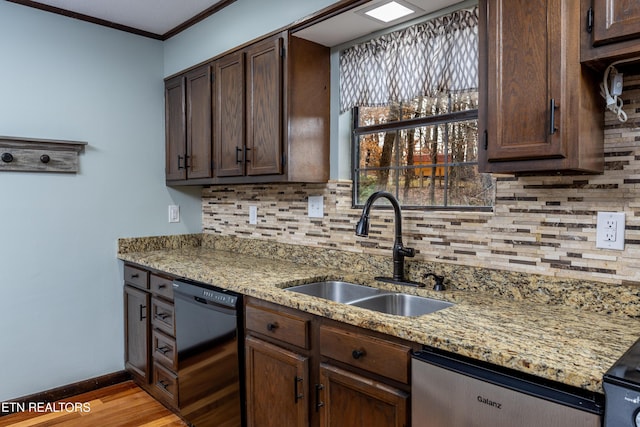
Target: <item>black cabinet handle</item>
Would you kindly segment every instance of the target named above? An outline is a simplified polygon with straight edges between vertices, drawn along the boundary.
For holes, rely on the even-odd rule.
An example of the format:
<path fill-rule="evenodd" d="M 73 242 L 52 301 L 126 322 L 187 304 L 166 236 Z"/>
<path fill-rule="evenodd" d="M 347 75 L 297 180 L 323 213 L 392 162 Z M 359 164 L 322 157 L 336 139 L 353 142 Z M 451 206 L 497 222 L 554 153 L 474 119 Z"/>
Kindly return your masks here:
<path fill-rule="evenodd" d="M 163 381 L 164 380 L 159 380 L 157 383 L 158 386 L 165 390 L 167 390 L 167 388 L 169 384 Z"/>
<path fill-rule="evenodd" d="M 323 384 L 316 384 L 315 388 L 316 390 L 316 405 L 315 403 L 316 408 L 316 412 L 318 412 L 320 408 L 324 406 L 324 402 L 320 400 L 320 393 L 324 388 Z"/>
<path fill-rule="evenodd" d="M 161 319 L 159 320 L 164 320 L 170 317 L 171 317 L 171 315 L 167 313 L 157 313 L 155 316 L 155 317 Z"/>
<path fill-rule="evenodd" d="M 137 273 L 133 274 L 132 273 L 130 277 L 133 279 L 134 278 L 138 278 L 139 276 L 139 274 Z"/>
<path fill-rule="evenodd" d="M 550 102 L 550 126 L 549 131 L 551 135 L 556 134 L 554 133 L 558 130 L 555 125 L 555 110 L 559 108 L 558 107 L 555 103 L 555 99 L 552 98 Z"/>
<path fill-rule="evenodd" d="M 181 163 L 182 159 L 183 161 L 183 157 L 179 155 L 178 156 L 178 167 L 177 165 L 178 170 L 179 170 L 186 168 L 181 165 Z"/>
<path fill-rule="evenodd" d="M 280 326 L 276 323 L 268 323 L 267 326 L 267 330 L 269 331 L 273 331 L 279 327 Z"/>
<path fill-rule="evenodd" d="M 299 384 L 303 383 L 303 378 L 297 377 L 299 376 L 295 376 L 294 379 L 294 393 L 295 397 L 294 402 L 296 403 L 305 396 L 304 395 L 304 394 L 299 392 Z"/>
<path fill-rule="evenodd" d="M 155 349 L 158 352 L 162 353 L 163 355 L 170 351 L 170 348 L 166 346 L 162 346 L 164 347 L 159 347 Z"/>
<path fill-rule="evenodd" d="M 11 153 L 5 152 L 0 156 L 1 160 L 6 163 L 11 163 L 14 159 L 13 155 Z"/>
<path fill-rule="evenodd" d="M 243 151 L 242 148 L 238 147 L 236 147 L 236 163 L 238 164 L 242 163 L 242 159 L 240 158 L 240 154 L 244 152 Z"/>
<path fill-rule="evenodd" d="M 186 169 L 188 169 L 192 166 L 189 163 L 189 158 L 190 160 L 191 156 L 187 155 L 184 156 L 185 163 L 184 168 Z"/>
<path fill-rule="evenodd" d="M 145 315 L 146 305 L 144 305 L 140 304 L 139 309 L 139 320 L 141 321 L 145 319 L 146 319 L 146 313 Z"/>
<path fill-rule="evenodd" d="M 365 355 L 366 354 L 365 351 L 361 350 L 353 350 L 352 352 L 352 356 L 354 359 L 358 359 Z"/>
<path fill-rule="evenodd" d="M 252 150 L 251 149 L 246 147 L 244 149 L 244 162 L 246 163 L 250 163 L 249 157 L 248 155 L 248 151 Z"/>
<path fill-rule="evenodd" d="M 49 163 L 51 159 L 49 155 L 45 154 L 44 154 L 40 156 L 40 161 L 45 164 Z"/>

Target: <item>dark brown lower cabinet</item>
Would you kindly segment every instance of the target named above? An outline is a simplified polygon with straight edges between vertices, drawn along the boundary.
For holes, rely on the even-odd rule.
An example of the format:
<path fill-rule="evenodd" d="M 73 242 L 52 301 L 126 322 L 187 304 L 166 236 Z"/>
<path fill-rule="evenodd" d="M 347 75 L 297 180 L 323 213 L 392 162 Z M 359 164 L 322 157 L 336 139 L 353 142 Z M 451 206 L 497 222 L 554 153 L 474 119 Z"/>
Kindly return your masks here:
<path fill-rule="evenodd" d="M 308 398 L 306 390 L 309 384 L 308 375 L 308 358 L 277 346 L 253 337 L 247 337 L 245 341 L 246 345 L 247 387 L 247 418 L 249 426 L 260 427 L 300 427 L 308 425 Z"/>
<path fill-rule="evenodd" d="M 150 374 L 149 333 L 150 329 L 150 322 L 149 318 L 150 308 L 150 295 L 149 293 L 129 285 L 124 285 L 125 335 L 125 368 L 133 375 L 137 382 L 145 384 L 149 382 Z"/>
<path fill-rule="evenodd" d="M 408 417 L 409 393 L 383 383 L 331 365 L 322 363 L 320 367 L 320 382 L 322 386 L 320 393 L 322 406 L 319 411 L 320 415 L 320 426 L 325 427 L 408 427 Z"/>
<path fill-rule="evenodd" d="M 410 353 L 417 346 L 396 338 L 333 321 L 279 305 L 247 297 L 245 309 L 245 333 L 247 406 L 249 427 L 295 427 L 299 426 L 328 427 L 410 427 Z"/>

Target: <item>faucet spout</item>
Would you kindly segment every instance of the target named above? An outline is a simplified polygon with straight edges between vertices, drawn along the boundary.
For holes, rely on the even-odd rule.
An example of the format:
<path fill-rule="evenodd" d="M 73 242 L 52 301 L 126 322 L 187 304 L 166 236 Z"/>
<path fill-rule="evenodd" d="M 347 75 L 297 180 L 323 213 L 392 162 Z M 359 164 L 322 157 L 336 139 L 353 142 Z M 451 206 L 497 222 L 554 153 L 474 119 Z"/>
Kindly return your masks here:
<path fill-rule="evenodd" d="M 388 192 L 380 191 L 371 195 L 367 200 L 364 205 L 361 217 L 356 226 L 355 232 L 357 236 L 363 237 L 367 237 L 369 232 L 369 215 L 374 202 L 379 198 L 386 198 L 392 205 L 394 212 L 394 216 L 395 232 L 393 250 L 393 277 L 390 281 L 401 283 L 415 285 L 424 285 L 411 282 L 406 280 L 404 274 L 404 257 L 415 257 L 415 250 L 404 246 L 402 240 L 402 222 L 400 205 L 395 197 Z"/>

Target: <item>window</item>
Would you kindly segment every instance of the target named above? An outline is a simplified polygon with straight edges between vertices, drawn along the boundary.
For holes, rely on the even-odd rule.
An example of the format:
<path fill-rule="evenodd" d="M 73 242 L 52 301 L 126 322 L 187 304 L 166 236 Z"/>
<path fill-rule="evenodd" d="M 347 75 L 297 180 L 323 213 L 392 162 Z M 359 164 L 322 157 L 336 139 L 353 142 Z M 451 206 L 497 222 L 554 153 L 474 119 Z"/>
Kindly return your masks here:
<path fill-rule="evenodd" d="M 477 173 L 478 111 L 477 66 L 477 7 L 424 22 L 352 47 L 341 52 L 340 62 L 341 82 L 341 110 L 353 112 L 353 206 L 361 206 L 374 191 L 384 190 L 394 194 L 404 208 L 424 208 L 487 209 L 493 205 L 494 182 L 490 175 Z"/>

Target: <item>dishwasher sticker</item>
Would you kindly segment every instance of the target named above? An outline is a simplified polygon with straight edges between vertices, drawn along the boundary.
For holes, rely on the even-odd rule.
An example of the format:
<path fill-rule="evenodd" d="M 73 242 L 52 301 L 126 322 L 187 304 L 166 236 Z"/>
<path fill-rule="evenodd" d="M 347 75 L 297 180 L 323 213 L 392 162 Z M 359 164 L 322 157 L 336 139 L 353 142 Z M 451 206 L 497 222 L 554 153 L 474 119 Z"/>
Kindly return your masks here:
<path fill-rule="evenodd" d="M 497 409 L 502 409 L 502 403 L 496 402 L 484 397 L 478 394 L 477 398 L 478 402 L 493 407 Z"/>

